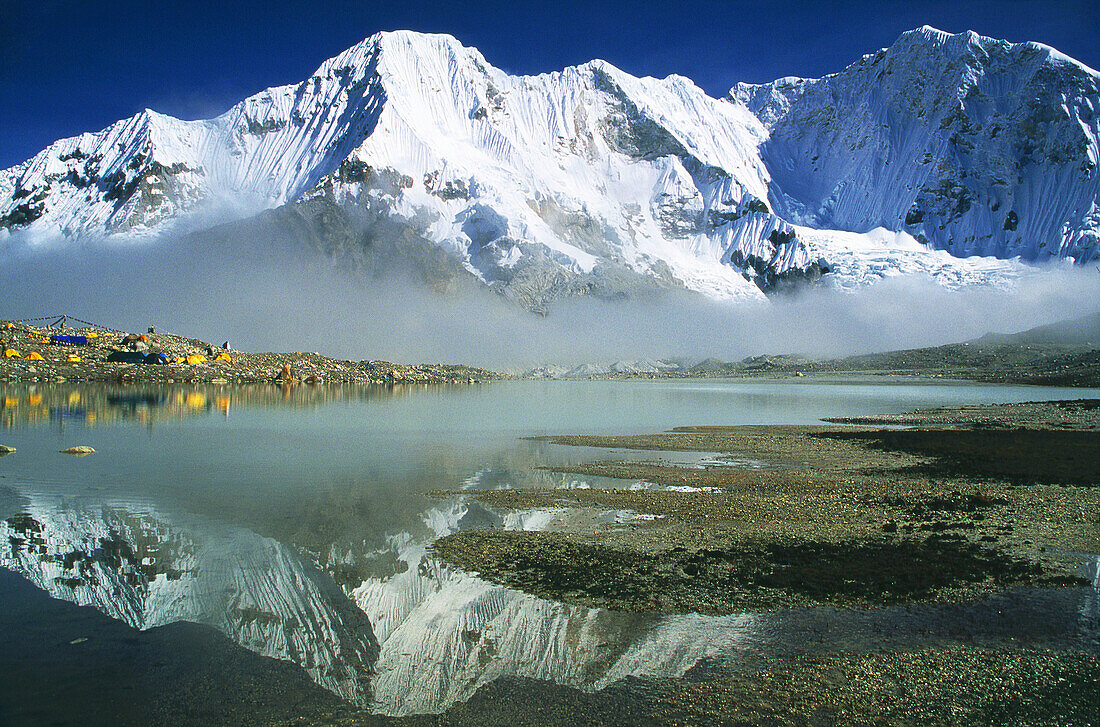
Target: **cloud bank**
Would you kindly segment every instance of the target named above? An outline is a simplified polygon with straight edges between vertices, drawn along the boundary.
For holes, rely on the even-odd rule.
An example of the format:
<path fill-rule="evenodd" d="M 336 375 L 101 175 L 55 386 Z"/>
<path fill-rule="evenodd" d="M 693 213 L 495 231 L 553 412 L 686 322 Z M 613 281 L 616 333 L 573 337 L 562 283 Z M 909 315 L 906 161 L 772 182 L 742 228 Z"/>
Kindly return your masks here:
<path fill-rule="evenodd" d="M 561 300 L 543 317 L 519 308 L 488 290 L 473 286 L 441 294 L 403 274 L 367 275 L 309 250 L 293 249 L 270 240 L 237 239 L 226 245 L 192 237 L 126 244 L 98 242 L 0 246 L 0 318 L 22 318 L 66 314 L 125 330 L 143 331 L 147 326 L 216 343 L 227 339 L 239 350 L 315 351 L 338 358 L 459 363 L 514 369 L 538 365 L 667 358 L 735 360 L 764 353 L 791 353 L 827 357 L 963 341 L 991 331 L 1011 332 L 1100 310 L 1100 273 L 1090 267 L 1036 269 L 1005 288 L 973 287 L 951 291 L 920 277 L 887 278 L 854 294 L 819 287 L 761 303 L 721 304 L 681 292 L 643 301 L 607 302 L 590 299 Z"/>

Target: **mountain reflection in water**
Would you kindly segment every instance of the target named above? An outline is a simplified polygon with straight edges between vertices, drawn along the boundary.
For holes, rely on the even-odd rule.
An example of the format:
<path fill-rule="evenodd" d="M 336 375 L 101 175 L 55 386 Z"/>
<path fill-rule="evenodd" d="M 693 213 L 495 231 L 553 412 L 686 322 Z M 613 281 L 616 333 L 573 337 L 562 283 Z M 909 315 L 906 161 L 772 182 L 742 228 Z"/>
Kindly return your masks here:
<path fill-rule="evenodd" d="M 95 608 L 140 630 L 184 620 L 209 625 L 250 651 L 299 664 L 321 686 L 372 711 L 395 715 L 440 712 L 498 678 L 520 676 L 587 690 L 602 688 L 627 677 L 680 678 L 698 665 L 731 664 L 751 655 L 838 649 L 854 650 L 926 644 L 945 638 L 997 641 L 1026 640 L 1062 646 L 1087 644 L 1094 638 L 1098 611 L 1095 589 L 1020 592 L 969 606 L 913 606 L 863 611 L 822 608 L 773 613 L 720 616 L 626 613 L 556 603 L 493 585 L 441 563 L 428 552 L 429 539 L 414 539 L 407 531 L 387 538 L 393 574 L 369 578 L 348 594 L 292 549 L 246 530 L 196 518 L 179 519 L 159 513 L 31 495 L 18 498 L 9 490 L 5 499 L 20 509 L 0 523 L 0 536 L 11 546 L 0 554 L 0 566 L 19 573 L 55 597 Z M 478 505 L 454 499 L 423 514 L 437 537 L 471 524 L 487 523 Z M 552 514 L 535 512 L 506 515 L 498 524 L 504 528 L 538 527 L 552 520 Z"/>
<path fill-rule="evenodd" d="M 19 573 L 54 597 L 93 607 L 140 630 L 183 620 L 212 626 L 240 645 L 261 654 L 298 663 L 319 684 L 356 703 L 390 714 L 435 712 L 469 697 L 479 686 L 501 676 L 518 675 L 584 688 L 598 688 L 628 675 L 680 676 L 704 657 L 730 650 L 753 619 L 749 616 L 717 618 L 620 613 L 556 604 L 502 588 L 446 567 L 427 554 L 427 541 L 415 541 L 405 532 L 389 540 L 404 568 L 390 577 L 370 579 L 348 596 L 332 580 L 285 546 L 242 529 L 193 518 L 180 521 L 160 513 L 32 496 L 0 524 L 0 535 L 11 547 L 0 553 L 0 565 Z M 425 514 L 442 535 L 458 529 L 469 508 L 461 502 Z"/>
<path fill-rule="evenodd" d="M 298 663 L 319 684 L 350 700 L 364 702 L 369 694 L 369 672 L 378 654 L 378 643 L 364 614 L 346 599 L 333 580 L 302 559 L 293 549 L 243 529 L 195 519 L 180 524 L 162 513 L 33 496 L 20 512 L 0 523 L 0 535 L 9 547 L 0 551 L 0 565 L 19 573 L 54 597 L 93 607 L 142 631 L 181 620 L 210 625 L 253 652 Z"/>
<path fill-rule="evenodd" d="M 889 412 L 951 403 L 1090 396 L 1096 392 L 1019 387 L 782 385 L 717 382 L 518 382 L 447 390 L 316 387 L 167 387 L 139 390 L 105 386 L 4 387 L 0 392 L 0 433 L 18 450 L 0 464 L 0 566 L 20 574 L 53 597 L 89 606 L 139 630 L 186 620 L 211 626 L 248 651 L 298 664 L 316 683 L 354 704 L 390 715 L 440 712 L 501 677 L 524 677 L 594 691 L 625 679 L 680 677 L 736 666 L 756 655 L 918 646 L 954 640 L 1094 648 L 1100 616 L 1096 588 L 1014 592 L 962 607 L 918 605 L 860 611 L 828 608 L 722 616 L 624 613 L 548 601 L 494 585 L 438 561 L 428 547 L 434 539 L 467 528 L 539 529 L 554 525 L 555 511 L 492 512 L 459 494 L 438 500 L 430 491 L 504 487 L 641 486 L 630 482 L 582 481 L 543 471 L 540 466 L 631 455 L 517 440 L 519 436 L 568 431 L 652 431 L 677 425 L 816 420 L 820 416 Z M 78 461 L 56 453 L 61 444 L 91 443 L 98 454 Z"/>

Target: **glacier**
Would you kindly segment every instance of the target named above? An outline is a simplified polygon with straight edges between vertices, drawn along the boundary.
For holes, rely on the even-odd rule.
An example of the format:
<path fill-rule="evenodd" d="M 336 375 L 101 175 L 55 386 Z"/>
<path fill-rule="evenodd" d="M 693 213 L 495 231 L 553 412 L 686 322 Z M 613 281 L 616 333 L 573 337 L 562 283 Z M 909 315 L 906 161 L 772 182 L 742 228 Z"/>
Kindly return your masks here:
<path fill-rule="evenodd" d="M 896 43 L 820 80 L 786 78 L 763 85 L 737 84 L 725 98 L 712 98 L 686 77 L 636 78 L 601 60 L 536 76 L 510 76 L 452 37 L 400 31 L 377 34 L 323 63 L 308 80 L 251 95 L 215 119 L 185 121 L 147 110 L 103 130 L 57 141 L 31 159 L 0 173 L 0 243 L 107 238 L 135 244 L 165 234 L 206 234 L 226 220 L 266 231 L 292 228 L 307 246 L 354 261 L 400 248 L 537 311 L 556 298 L 577 295 L 617 298 L 684 288 L 717 300 L 762 300 L 771 292 L 810 282 L 852 290 L 886 276 L 919 273 L 949 287 L 1013 280 L 1037 260 L 1089 261 L 1097 257 L 1100 225 L 1098 73 L 1045 46 L 946 33 L 925 27 L 903 34 Z"/>

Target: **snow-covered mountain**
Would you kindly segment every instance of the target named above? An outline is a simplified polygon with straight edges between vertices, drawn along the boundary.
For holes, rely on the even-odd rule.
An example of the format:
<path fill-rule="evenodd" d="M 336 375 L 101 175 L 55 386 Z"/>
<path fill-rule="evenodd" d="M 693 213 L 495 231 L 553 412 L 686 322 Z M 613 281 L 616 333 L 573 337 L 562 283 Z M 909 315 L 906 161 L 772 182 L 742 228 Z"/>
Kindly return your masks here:
<path fill-rule="evenodd" d="M 59 141 L 24 163 L 0 173 L 0 225 L 18 237 L 122 235 L 132 237 L 172 230 L 194 230 L 272 210 L 247 224 L 287 229 L 314 247 L 353 259 L 391 252 L 455 269 L 532 308 L 563 294 L 619 295 L 680 286 L 717 299 L 755 298 L 790 281 L 826 279 L 844 287 L 902 271 L 924 271 L 948 285 L 1015 275 L 1018 263 L 962 260 L 958 256 L 1092 259 L 1099 247 L 1097 73 L 1038 44 L 1011 45 L 970 34 L 952 36 L 925 28 L 905 34 L 889 49 L 867 56 L 841 73 L 815 81 L 786 79 L 762 86 L 739 85 L 724 99 L 712 99 L 685 77 L 635 78 L 600 60 L 539 76 L 511 77 L 450 36 L 395 32 L 376 35 L 322 64 L 308 80 L 253 95 L 214 120 L 182 121 L 147 110 L 98 132 Z"/>
<path fill-rule="evenodd" d="M 1100 74 L 1046 46 L 1034 43 L 1011 44 L 970 33 L 951 35 L 926 26 L 903 34 L 892 47 L 868 55 L 840 73 L 816 80 L 789 78 L 762 85 L 736 85 L 729 98 L 745 103 L 765 125 L 769 134 L 760 151 L 772 177 L 776 208 L 784 217 L 813 227 L 865 231 L 880 227 L 904 231 L 956 256 L 989 255 L 1030 260 L 1071 257 L 1083 262 L 1100 255 L 1100 147 Z"/>

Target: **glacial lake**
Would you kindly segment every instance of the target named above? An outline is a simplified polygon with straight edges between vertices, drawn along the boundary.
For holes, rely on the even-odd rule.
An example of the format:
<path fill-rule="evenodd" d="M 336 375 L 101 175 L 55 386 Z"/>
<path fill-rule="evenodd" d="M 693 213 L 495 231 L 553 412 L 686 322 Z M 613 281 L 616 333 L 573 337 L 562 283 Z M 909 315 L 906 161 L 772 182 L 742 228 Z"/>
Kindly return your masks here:
<path fill-rule="evenodd" d="M 541 466 L 641 454 L 553 445 L 523 437 L 571 433 L 644 433 L 685 425 L 812 424 L 827 416 L 886 414 L 934 406 L 1100 397 L 1100 390 L 1005 386 L 951 382 L 639 381 L 508 381 L 448 387 L 148 387 L 0 385 L 0 443 L 18 450 L 0 459 L 0 566 L 56 599 L 88 606 L 131 628 L 147 630 L 183 621 L 209 626 L 248 652 L 297 664 L 315 684 L 353 704 L 387 716 L 442 712 L 497 679 L 521 677 L 592 692 L 631 678 L 680 677 L 746 653 L 815 648 L 876 648 L 867 634 L 889 632 L 894 642 L 933 640 L 964 627 L 975 640 L 1024 639 L 1056 646 L 1096 637 L 1097 590 L 1070 589 L 955 608 L 911 607 L 858 612 L 830 610 L 722 616 L 631 614 L 554 603 L 493 585 L 438 561 L 427 548 L 435 538 L 468 527 L 541 528 L 554 517 L 552 512 L 490 513 L 459 494 L 439 498 L 433 491 L 514 487 L 652 486 L 643 482 L 602 480 L 548 473 Z M 0 692 L 0 715 L 20 724 L 34 716 Z M 84 458 L 62 455 L 59 449 L 88 444 L 97 452 Z M 649 452 L 642 458 L 691 461 L 696 454 Z M 20 667 L 0 656 L 0 672 Z M 75 638 L 57 649 L 76 648 L 85 643 Z"/>

